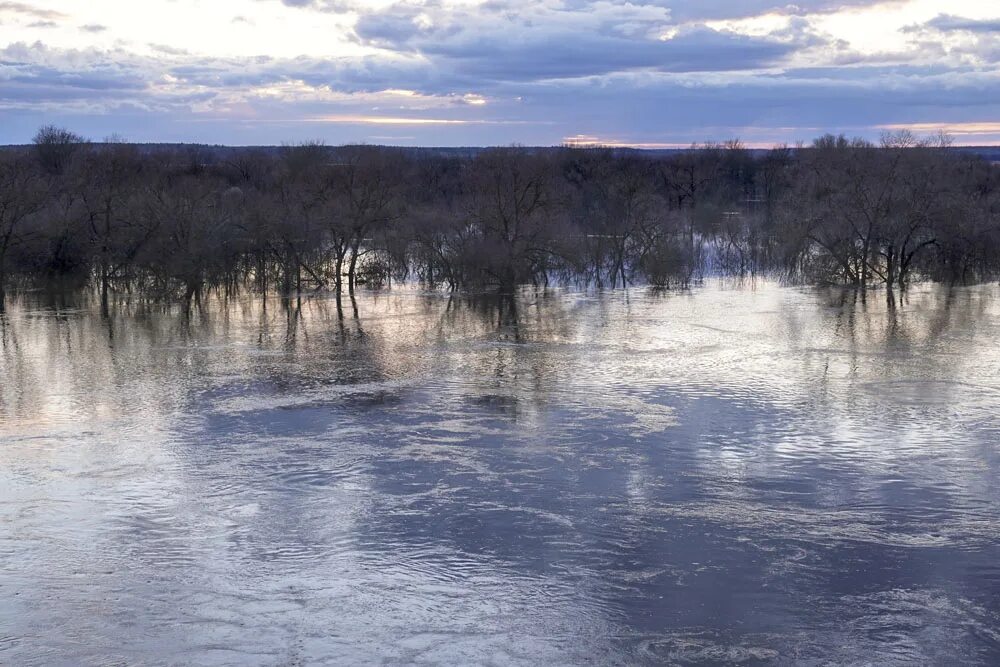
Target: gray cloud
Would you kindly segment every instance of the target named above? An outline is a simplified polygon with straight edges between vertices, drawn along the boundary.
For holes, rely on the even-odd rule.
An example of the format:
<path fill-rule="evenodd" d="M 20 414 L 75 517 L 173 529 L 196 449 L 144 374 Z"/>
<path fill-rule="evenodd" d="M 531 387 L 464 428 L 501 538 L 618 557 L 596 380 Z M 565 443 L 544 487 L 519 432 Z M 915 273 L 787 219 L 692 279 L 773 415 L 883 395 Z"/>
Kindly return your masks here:
<path fill-rule="evenodd" d="M 524 2 L 492 2 L 473 11 L 435 11 L 431 5 L 396 4 L 383 11 L 363 14 L 354 28 L 360 42 L 399 52 L 408 52 L 433 59 L 437 67 L 461 73 L 470 79 L 527 80 L 591 76 L 626 70 L 643 69 L 677 72 L 753 69 L 772 65 L 804 44 L 806 33 L 755 37 L 714 30 L 702 25 L 686 25 L 677 29 L 666 9 L 652 5 L 582 5 L 524 11 Z"/>
<path fill-rule="evenodd" d="M 994 65 L 1000 62 L 1000 19 L 980 20 L 945 14 L 940 14 L 926 23 L 907 26 L 901 30 L 911 36 L 912 43 L 924 53 L 938 53 L 942 59 L 950 56 L 980 62 L 986 65 Z"/>
<path fill-rule="evenodd" d="M 885 4 L 903 4 L 898 0 L 797 0 L 793 2 L 782 2 L 778 0 L 701 0 L 697 2 L 690 2 L 686 0 L 659 0 L 656 4 L 669 8 L 674 19 L 680 21 L 692 21 L 743 18 L 768 13 L 775 13 L 793 15 L 800 15 L 829 12 L 846 7 L 864 7 Z"/>
<path fill-rule="evenodd" d="M 352 126 L 340 123 L 336 129 L 302 120 L 337 114 L 412 116 L 448 114 L 448 118 L 478 120 L 488 118 L 518 123 L 468 127 L 430 128 L 407 128 L 417 143 L 469 142 L 476 143 L 558 143 L 564 135 L 589 134 L 620 139 L 680 141 L 726 138 L 737 134 L 751 140 L 766 136 L 808 139 L 822 131 L 919 121 L 971 121 L 995 117 L 1000 110 L 1000 73 L 969 68 L 869 65 L 791 69 L 776 74 L 721 72 L 708 75 L 645 70 L 559 80 L 499 80 L 477 90 L 492 100 L 486 108 L 464 105 L 460 98 L 436 111 L 373 109 L 371 100 L 349 97 L 393 87 L 411 87 L 430 94 L 448 95 L 463 83 L 460 77 L 446 76 L 424 61 L 362 59 L 199 59 L 183 56 L 165 69 L 175 83 L 166 87 L 150 85 L 164 70 L 164 62 L 113 51 L 61 51 L 23 44 L 0 51 L 0 109 L 72 110 L 103 111 L 107 123 L 97 135 L 115 131 L 125 108 L 129 114 L 166 114 L 192 122 L 191 133 L 211 124 L 218 140 L 234 140 L 252 125 L 263 143 L 322 131 L 324 137 L 348 136 Z M 319 96 L 294 100 L 253 95 L 253 89 L 299 81 L 344 97 L 333 103 Z M 243 110 L 239 120 L 225 116 L 228 105 L 236 100 Z M 227 129 L 227 123 L 238 122 L 243 130 Z"/>
<path fill-rule="evenodd" d="M 66 15 L 57 11 L 39 8 L 25 3 L 17 2 L 0 2 L 0 13 L 4 13 L 19 14 L 40 19 L 51 20 L 66 18 Z"/>
<path fill-rule="evenodd" d="M 591 12 L 599 8 L 614 6 L 624 9 L 630 7 L 643 7 L 663 10 L 677 23 L 711 20 L 744 18 L 769 13 L 792 15 L 802 15 L 835 11 L 847 7 L 864 7 L 878 5 L 904 4 L 904 0 L 797 0 L 793 2 L 778 0 L 565 0 L 561 5 L 571 12 Z M 368 5 L 362 0 L 279 0 L 286 6 L 308 10 L 341 13 L 354 11 L 364 15 L 371 11 Z M 516 13 L 522 11 L 526 3 L 520 0 L 490 0 L 478 6 L 481 12 L 506 13 Z M 395 11 L 401 11 L 407 6 L 424 10 L 431 10 L 442 7 L 437 0 L 424 0 L 397 5 Z"/>
<path fill-rule="evenodd" d="M 551 34 L 542 39 L 514 42 L 501 39 L 497 36 L 474 36 L 452 43 L 427 44 L 420 49 L 421 53 L 442 56 L 454 66 L 476 78 L 483 77 L 500 80 L 528 80 L 592 76 L 633 69 L 649 69 L 672 72 L 722 71 L 737 69 L 751 69 L 770 65 L 793 50 L 793 46 L 772 41 L 719 32 L 706 28 L 696 28 L 666 41 L 623 39 L 613 35 L 575 35 L 564 33 Z"/>
<path fill-rule="evenodd" d="M 155 51 L 170 56 L 186 56 L 191 55 L 189 51 L 163 44 L 149 43 L 148 46 Z"/>
<path fill-rule="evenodd" d="M 977 33 L 1000 33 L 1000 19 L 996 20 L 975 20 L 957 16 L 941 14 L 924 25 L 943 32 L 954 31 L 961 31 Z"/>
<path fill-rule="evenodd" d="M 494 0 L 475 10 L 445 10 L 434 0 L 397 5 L 383 11 L 362 10 L 355 37 L 379 52 L 361 57 L 217 58 L 200 56 L 166 44 L 150 44 L 151 55 L 140 55 L 123 48 L 61 49 L 21 43 L 0 49 L 0 143 L 27 138 L 42 118 L 99 137 L 118 131 L 138 140 L 204 140 L 263 144 L 321 136 L 331 143 L 371 136 L 371 129 L 349 119 L 373 115 L 468 120 L 470 125 L 411 126 L 384 134 L 423 144 L 556 143 L 573 134 L 588 134 L 618 140 L 680 142 L 740 136 L 748 140 L 807 139 L 827 131 L 861 133 L 878 125 L 913 122 L 971 122 L 1000 117 L 1000 72 L 987 63 L 996 62 L 995 24 L 944 15 L 911 30 L 911 45 L 919 47 L 922 65 L 909 64 L 914 52 L 860 54 L 815 32 L 804 12 L 832 9 L 841 2 L 800 2 L 794 7 L 764 1 L 654 2 Z M 775 8 L 793 17 L 781 31 L 754 37 L 708 28 L 701 20 Z M 348 3 L 284 0 L 304 10 L 342 11 Z M 822 52 L 822 66 L 791 68 L 793 54 Z M 481 95 L 486 105 L 467 104 L 466 93 Z M 419 95 L 393 95 L 388 89 L 410 89 Z M 337 124 L 317 122 L 324 116 L 339 116 Z M 942 33 L 963 31 L 955 40 Z"/>
<path fill-rule="evenodd" d="M 354 0 L 280 0 L 282 4 L 290 7 L 307 9 L 330 12 L 343 13 L 354 10 L 364 10 L 365 6 L 363 2 L 360 3 Z"/>

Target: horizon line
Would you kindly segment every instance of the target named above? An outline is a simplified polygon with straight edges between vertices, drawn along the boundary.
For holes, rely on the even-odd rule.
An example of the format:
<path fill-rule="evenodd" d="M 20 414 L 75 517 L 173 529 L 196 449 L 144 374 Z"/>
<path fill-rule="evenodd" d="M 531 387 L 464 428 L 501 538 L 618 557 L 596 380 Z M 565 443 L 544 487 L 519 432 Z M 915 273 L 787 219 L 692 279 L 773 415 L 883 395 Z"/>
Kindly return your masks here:
<path fill-rule="evenodd" d="M 319 146 L 330 148 L 365 146 L 392 148 L 433 150 L 438 149 L 475 149 L 484 150 L 502 148 L 541 149 L 554 149 L 565 148 L 579 150 L 628 150 L 644 152 L 702 150 L 719 146 L 730 140 L 719 141 L 708 140 L 688 144 L 674 143 L 574 142 L 570 141 L 554 144 L 523 144 L 515 142 L 500 144 L 402 144 L 367 142 L 320 143 Z M 84 139 L 77 145 L 186 146 L 204 146 L 226 148 L 292 148 L 308 144 L 309 141 L 290 143 L 215 143 L 192 141 L 167 141 L 163 140 L 133 141 L 125 140 L 113 141 Z M 811 142 L 798 141 L 794 143 L 739 142 L 741 147 L 748 150 L 801 149 L 811 148 Z M 1000 142 L 990 143 L 962 143 L 954 142 L 944 148 L 1000 148 Z M 0 144 L 0 149 L 21 148 L 30 148 L 34 142 Z"/>

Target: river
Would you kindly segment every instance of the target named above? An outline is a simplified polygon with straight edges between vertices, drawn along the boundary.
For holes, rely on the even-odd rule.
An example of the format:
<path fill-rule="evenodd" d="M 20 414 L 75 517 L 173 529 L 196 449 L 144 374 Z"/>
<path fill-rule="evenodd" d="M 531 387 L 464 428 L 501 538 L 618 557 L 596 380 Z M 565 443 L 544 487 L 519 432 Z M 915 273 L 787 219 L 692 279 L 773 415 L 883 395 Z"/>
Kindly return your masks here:
<path fill-rule="evenodd" d="M 711 283 L 685 292 L 528 290 L 515 299 L 463 298 L 406 287 L 337 300 L 325 294 L 294 301 L 213 298 L 192 314 L 138 302 L 114 304 L 107 317 L 90 298 L 36 292 L 14 295 L 0 325 L 0 665 L 596 664 L 999 664 L 1000 656 L 1000 288 L 918 285 L 890 304 L 885 295 L 764 283 Z"/>

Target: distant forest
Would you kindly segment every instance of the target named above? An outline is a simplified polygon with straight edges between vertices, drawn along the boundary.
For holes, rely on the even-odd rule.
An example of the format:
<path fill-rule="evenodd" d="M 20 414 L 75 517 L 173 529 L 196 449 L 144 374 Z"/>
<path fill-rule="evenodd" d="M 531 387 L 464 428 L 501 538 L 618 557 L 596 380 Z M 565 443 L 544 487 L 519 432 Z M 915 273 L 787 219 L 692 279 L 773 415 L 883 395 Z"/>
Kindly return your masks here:
<path fill-rule="evenodd" d="M 806 147 L 749 150 L 735 141 L 667 153 L 594 148 L 428 150 L 309 143 L 278 148 L 147 147 L 113 141 L 90 144 L 68 130 L 45 126 L 29 146 L 0 148 L 0 309 L 11 286 L 53 282 L 97 289 L 105 306 L 117 293 L 196 302 L 209 290 L 301 293 L 318 288 L 352 292 L 358 284 L 380 286 L 409 279 L 433 287 L 511 292 L 521 285 L 566 282 L 611 288 L 629 285 L 685 286 L 708 275 L 774 275 L 797 282 L 900 288 L 917 279 L 963 284 L 1000 278 L 1000 166 L 983 155 L 949 147 L 946 138 L 918 139 L 909 133 L 888 134 L 878 143 L 827 134 Z"/>

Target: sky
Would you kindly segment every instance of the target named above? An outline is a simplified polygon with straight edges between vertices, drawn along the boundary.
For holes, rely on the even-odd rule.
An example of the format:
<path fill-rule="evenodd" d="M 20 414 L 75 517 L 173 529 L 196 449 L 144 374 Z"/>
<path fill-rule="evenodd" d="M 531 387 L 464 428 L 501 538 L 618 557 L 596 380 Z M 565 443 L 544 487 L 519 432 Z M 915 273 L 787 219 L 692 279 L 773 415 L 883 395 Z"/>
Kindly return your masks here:
<path fill-rule="evenodd" d="M 329 144 L 355 143 L 447 146 L 596 144 L 664 148 L 737 138 L 753 147 L 806 141 L 828 132 L 871 138 L 905 128 L 924 136 L 944 131 L 959 145 L 1000 144 L 1000 0 L 977 0 L 637 0 L 0 0 L 0 144 L 28 142 L 41 124 L 61 125 L 95 141 L 113 136 L 135 142 L 190 142 L 250 145 L 322 140 Z"/>

